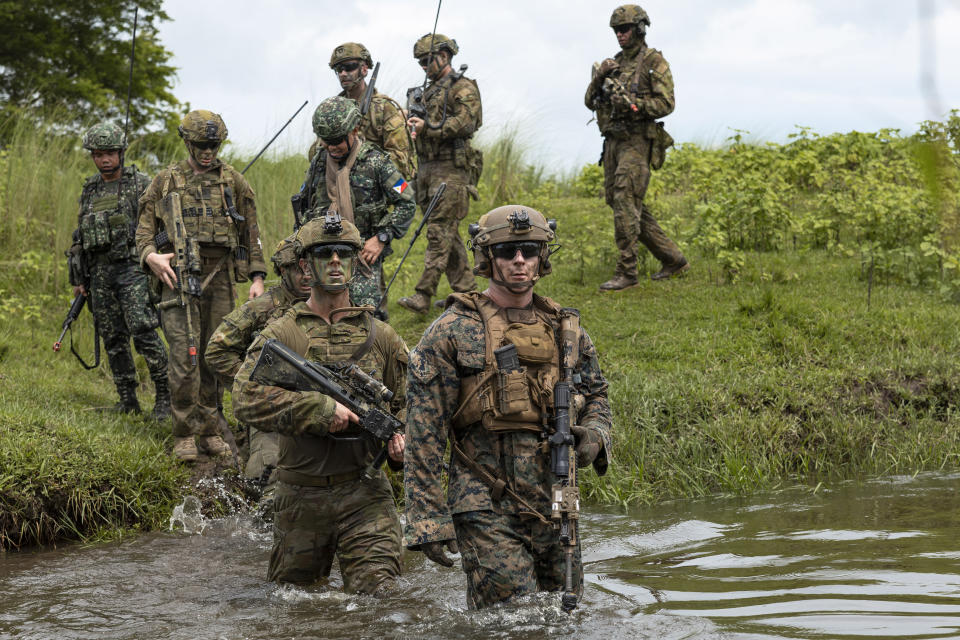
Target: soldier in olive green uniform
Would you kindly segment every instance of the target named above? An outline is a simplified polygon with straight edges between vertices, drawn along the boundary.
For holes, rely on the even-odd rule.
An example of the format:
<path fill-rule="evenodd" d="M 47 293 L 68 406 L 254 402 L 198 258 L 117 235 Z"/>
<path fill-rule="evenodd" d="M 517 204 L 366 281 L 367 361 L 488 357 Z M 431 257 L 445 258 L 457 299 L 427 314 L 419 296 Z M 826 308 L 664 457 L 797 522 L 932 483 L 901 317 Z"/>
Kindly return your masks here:
<path fill-rule="evenodd" d="M 188 159 L 172 165 L 159 173 L 140 200 L 140 218 L 136 238 L 141 264 L 148 266 L 162 284 L 161 319 L 170 349 L 169 379 L 172 391 L 174 454 L 184 461 L 196 460 L 199 448 L 213 456 L 230 454 L 229 446 L 220 438 L 219 383 L 203 358 L 204 349 L 216 327 L 233 308 L 235 296 L 233 283 L 252 279 L 249 298 L 263 294 L 266 269 L 262 254 L 253 190 L 238 171 L 217 159 L 218 150 L 228 134 L 221 116 L 204 109 L 188 112 L 178 130 L 189 154 Z"/>
<path fill-rule="evenodd" d="M 294 235 L 282 240 L 271 259 L 275 274 L 281 278 L 281 284 L 271 288 L 262 296 L 249 300 L 226 316 L 209 341 L 205 354 L 207 364 L 227 388 L 231 388 L 236 374 L 245 359 L 247 350 L 258 333 L 270 322 L 280 317 L 298 301 L 307 299 L 310 292 L 308 280 L 299 266 L 299 258 L 294 248 Z M 269 480 L 262 493 L 265 498 L 272 496 L 275 474 L 269 472 L 277 467 L 277 434 L 251 428 L 249 436 L 249 457 L 244 467 L 244 476 L 250 479 L 261 479 L 265 472 L 269 473 Z"/>
<path fill-rule="evenodd" d="M 447 189 L 427 224 L 427 242 L 424 270 L 413 296 L 401 298 L 397 303 L 417 313 L 425 313 L 436 290 L 441 275 L 445 273 L 454 292 L 467 292 L 476 288 L 464 244 L 459 235 L 459 222 L 469 213 L 469 197 L 479 197 L 476 188 L 482 169 L 482 153 L 471 145 L 471 138 L 482 123 L 482 107 L 478 87 L 475 81 L 452 69 L 451 60 L 458 51 L 456 41 L 440 34 L 427 34 L 418 40 L 414 47 L 414 56 L 431 81 L 419 101 L 414 93 L 408 101 L 413 108 L 407 122 L 414 136 L 419 166 L 416 184 L 416 194 L 421 208 L 425 208 L 442 182 L 447 182 Z M 419 116 L 414 112 L 416 107 L 423 109 Z"/>
<path fill-rule="evenodd" d="M 325 143 L 311 160 L 299 197 L 301 211 L 296 224 L 325 215 L 328 210 L 336 211 L 344 219 L 355 225 L 365 241 L 354 265 L 355 272 L 349 286 L 351 300 L 357 305 L 369 305 L 378 310 L 378 316 L 386 320 L 386 305 L 380 305 L 383 289 L 383 261 L 391 252 L 390 242 L 405 235 L 416 209 L 413 189 L 383 150 L 359 136 L 360 112 L 353 100 L 338 96 L 323 101 L 316 109 L 313 118 L 314 131 Z"/>
<path fill-rule="evenodd" d="M 364 468 L 372 461 L 379 446 L 357 430 L 358 416 L 332 398 L 319 392 L 297 392 L 253 382 L 250 376 L 266 339 L 277 339 L 308 360 L 324 364 L 352 362 L 384 383 L 394 394 L 389 409 L 394 415 L 403 413 L 407 355 L 406 345 L 390 326 L 374 318 L 368 309 L 351 307 L 347 287 L 355 258 L 363 243 L 356 228 L 333 212 L 305 224 L 296 235 L 301 268 L 311 276 L 311 297 L 305 302 L 299 302 L 279 319 L 269 324 L 256 338 L 235 380 L 233 400 L 238 419 L 258 429 L 276 431 L 279 435 L 279 456 L 274 505 L 274 544 L 269 566 L 268 580 L 304 584 L 327 578 L 336 555 L 346 591 L 372 593 L 401 573 L 401 547 L 400 526 L 389 482 L 381 470 L 370 480 L 363 478 Z M 398 434 L 388 442 L 388 463 L 400 469 L 403 453 L 403 436 Z"/>
<path fill-rule="evenodd" d="M 145 358 L 156 391 L 153 417 L 163 419 L 170 415 L 170 395 L 167 380 L 167 353 L 158 332 L 159 316 L 151 296 L 148 278 L 138 264 L 134 240 L 138 211 L 138 200 L 149 184 L 149 177 L 134 166 L 123 167 L 123 154 L 127 146 L 124 131 L 114 123 L 102 122 L 90 128 L 83 137 L 83 147 L 90 152 L 99 173 L 86 179 L 79 201 L 78 226 L 73 235 L 73 244 L 67 254 L 70 280 L 75 296 L 79 293 L 90 296 L 90 307 L 103 342 L 120 400 L 115 409 L 127 413 L 139 413 L 141 409 L 137 397 L 137 374 L 130 348 L 131 336 L 138 353 Z"/>
<path fill-rule="evenodd" d="M 644 34 L 650 21 L 645 11 L 637 5 L 623 5 L 613 12 L 610 22 L 622 51 L 596 66 L 585 96 L 586 107 L 597 112 L 597 121 L 604 140 L 602 163 L 604 167 L 606 203 L 614 210 L 615 237 L 619 255 L 613 278 L 599 286 L 601 290 L 618 290 L 637 285 L 638 238 L 662 264 L 662 269 L 651 277 L 655 280 L 664 279 L 689 269 L 689 264 L 676 245 L 669 239 L 643 204 L 651 169 L 659 169 L 672 140 L 657 120 L 671 113 L 675 107 L 673 78 L 668 64 L 658 50 L 647 47 Z"/>
<path fill-rule="evenodd" d="M 374 89 L 369 109 L 362 117 L 359 130 L 365 140 L 375 144 L 388 153 L 394 164 L 406 180 L 412 180 L 416 172 L 413 144 L 406 126 L 402 108 L 394 100 Z M 352 99 L 360 106 L 367 89 L 366 76 L 374 64 L 371 55 L 365 46 L 359 43 L 348 42 L 337 46 L 332 52 L 329 65 L 337 76 L 343 91 L 338 95 Z M 311 147 L 307 157 L 313 159 L 318 148 L 319 137 Z"/>
<path fill-rule="evenodd" d="M 481 608 L 537 591 L 564 589 L 564 549 L 551 522 L 552 487 L 555 483 L 548 440 L 554 430 L 554 387 L 561 379 L 561 346 L 570 362 L 570 412 L 578 468 L 593 465 L 598 473 L 605 474 L 611 450 L 611 416 L 607 398 L 607 384 L 599 367 L 596 351 L 588 335 L 572 322 L 577 313 L 533 292 L 535 281 L 551 272 L 548 243 L 554 238 L 553 228 L 538 211 L 515 204 L 494 209 L 480 218 L 473 240 L 476 274 L 491 279 L 489 288 L 481 293 L 450 294 L 445 312 L 429 327 L 410 355 L 407 392 L 406 448 L 404 470 L 406 519 L 405 540 L 409 549 L 422 551 L 432 562 L 453 566 L 444 549 L 461 552 L 467 580 L 467 603 L 472 608 Z M 520 365 L 501 368 L 495 351 L 513 345 Z M 574 554 L 572 595 L 583 590 L 578 546 Z M 452 452 L 444 501 L 444 453 L 449 443 Z"/>

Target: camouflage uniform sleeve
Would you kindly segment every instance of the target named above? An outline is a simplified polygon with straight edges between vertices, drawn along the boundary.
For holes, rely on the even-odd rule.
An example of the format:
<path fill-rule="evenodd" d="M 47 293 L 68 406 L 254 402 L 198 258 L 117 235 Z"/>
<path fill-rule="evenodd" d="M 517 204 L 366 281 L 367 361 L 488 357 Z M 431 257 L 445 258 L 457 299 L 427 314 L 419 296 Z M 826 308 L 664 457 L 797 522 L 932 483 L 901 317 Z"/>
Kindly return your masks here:
<path fill-rule="evenodd" d="M 420 342 L 410 353 L 407 387 L 406 441 L 404 463 L 405 509 L 406 516 L 405 537 L 407 547 L 416 550 L 422 543 L 455 539 L 452 517 L 446 504 L 443 477 L 443 458 L 447 443 L 448 420 L 455 412 L 459 386 L 452 343 L 437 330 L 438 324 L 443 324 L 439 319 L 424 335 Z"/>
<path fill-rule="evenodd" d="M 441 128 L 437 129 L 426 128 L 426 137 L 438 137 L 446 139 L 470 137 L 477 129 L 480 121 L 481 107 L 480 93 L 471 80 L 461 79 L 455 86 L 455 91 L 453 102 L 452 113 L 448 113 L 446 120 Z"/>
<path fill-rule="evenodd" d="M 376 223 L 377 229 L 390 229 L 393 238 L 403 237 L 410 225 L 415 214 L 416 204 L 413 185 L 407 182 L 388 156 L 383 156 L 383 161 L 377 169 L 377 173 L 381 189 L 387 201 L 394 206 Z M 400 193 L 393 187 L 404 182 L 407 186 Z"/>
<path fill-rule="evenodd" d="M 377 320 L 378 328 L 378 336 L 382 336 L 381 340 L 382 344 L 381 351 L 384 363 L 383 368 L 383 384 L 395 394 L 390 403 L 390 412 L 403 422 L 406 412 L 406 402 L 408 355 L 409 350 L 403 340 L 390 325 Z"/>
<path fill-rule="evenodd" d="M 651 119 L 657 119 L 669 115 L 675 109 L 674 84 L 669 65 L 658 51 L 653 51 L 649 57 L 649 61 L 645 61 L 649 71 L 652 89 L 649 95 L 640 97 L 637 101 L 641 116 Z"/>
<path fill-rule="evenodd" d="M 413 157 L 414 153 L 404 118 L 400 110 L 391 100 L 385 98 L 377 101 L 382 112 L 381 116 L 383 148 L 389 155 L 394 164 L 406 180 L 411 180 L 416 171 Z"/>
<path fill-rule="evenodd" d="M 170 179 L 168 171 L 163 171 L 150 183 L 139 200 L 139 219 L 135 236 L 137 251 L 140 258 L 140 266 L 146 268 L 144 263 L 146 256 L 157 251 L 154 240 L 157 230 L 157 207 L 162 191 L 162 181 Z"/>
<path fill-rule="evenodd" d="M 239 214 L 245 218 L 244 225 L 246 229 L 249 254 L 249 269 L 250 275 L 258 272 L 264 275 L 268 273 L 264 260 L 257 217 L 255 198 L 255 193 L 249 184 L 238 171 L 234 170 L 234 182 L 237 187 L 237 200 L 236 204 Z"/>
<path fill-rule="evenodd" d="M 599 431 L 603 444 L 603 448 L 593 463 L 596 472 L 600 475 L 605 474 L 612 455 L 612 417 L 608 399 L 608 384 L 601 371 L 595 346 L 586 331 L 581 331 L 580 346 L 580 357 L 577 369 L 580 375 L 580 381 L 576 386 L 576 391 L 585 397 L 585 405 L 578 415 L 577 424 Z"/>
<path fill-rule="evenodd" d="M 237 308 L 227 315 L 216 329 L 207 346 L 204 354 L 204 358 L 207 364 L 214 372 L 223 384 L 230 386 L 244 361 L 247 348 L 252 341 L 256 324 L 254 315 L 250 310 L 252 300 Z"/>
<path fill-rule="evenodd" d="M 260 384 L 251 380 L 250 376 L 264 344 L 268 338 L 275 338 L 288 345 L 293 340 L 284 340 L 284 328 L 279 320 L 265 328 L 252 344 L 240 369 L 235 378 L 232 392 L 234 412 L 238 420 L 261 431 L 276 432 L 291 436 L 308 435 L 326 435 L 334 414 L 336 402 L 331 398 L 319 392 L 305 392 L 289 391 L 278 387 Z"/>

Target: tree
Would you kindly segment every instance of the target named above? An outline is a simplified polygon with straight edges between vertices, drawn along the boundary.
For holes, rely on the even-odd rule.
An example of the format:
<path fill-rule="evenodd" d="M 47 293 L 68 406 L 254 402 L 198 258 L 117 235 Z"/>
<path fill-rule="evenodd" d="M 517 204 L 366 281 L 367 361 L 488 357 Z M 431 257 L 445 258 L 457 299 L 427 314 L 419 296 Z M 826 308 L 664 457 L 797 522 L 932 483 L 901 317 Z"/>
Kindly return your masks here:
<path fill-rule="evenodd" d="M 53 116 L 58 124 L 74 132 L 93 120 L 110 119 L 122 124 L 125 115 L 134 9 L 138 7 L 135 62 L 130 111 L 130 132 L 136 132 L 175 120 L 179 103 L 171 91 L 176 69 L 168 63 L 172 54 L 158 42 L 156 22 L 170 19 L 162 9 L 161 0 L 0 0 L 0 125 L 15 116 L 44 120 Z"/>

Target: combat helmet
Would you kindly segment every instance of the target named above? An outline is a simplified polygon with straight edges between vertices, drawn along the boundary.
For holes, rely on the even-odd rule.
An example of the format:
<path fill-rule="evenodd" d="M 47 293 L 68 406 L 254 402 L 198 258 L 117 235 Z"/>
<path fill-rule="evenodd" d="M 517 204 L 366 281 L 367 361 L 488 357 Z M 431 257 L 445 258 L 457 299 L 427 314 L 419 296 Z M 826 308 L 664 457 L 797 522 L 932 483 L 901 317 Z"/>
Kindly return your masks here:
<path fill-rule="evenodd" d="M 469 230 L 474 256 L 473 274 L 499 282 L 493 278 L 491 247 L 496 244 L 511 242 L 537 242 L 542 244 L 537 278 L 547 275 L 553 270 L 548 258 L 552 252 L 549 243 L 555 239 L 556 220 L 546 220 L 544 215 L 535 209 L 521 205 L 503 205 L 484 214 L 477 223 L 469 224 Z"/>
<path fill-rule="evenodd" d="M 329 65 L 332 70 L 337 64 L 346 60 L 357 59 L 361 60 L 369 67 L 373 67 L 373 62 L 371 54 L 363 44 L 351 42 L 347 42 L 336 47 L 332 52 Z"/>
<path fill-rule="evenodd" d="M 123 129 L 114 123 L 109 121 L 102 121 L 89 128 L 84 134 L 82 140 L 82 144 L 83 148 L 89 151 L 100 150 L 124 150 L 127 146 L 126 137 Z"/>
<path fill-rule="evenodd" d="M 650 20 L 645 10 L 638 5 L 629 4 L 619 6 L 614 10 L 610 20 L 610 28 L 627 24 L 632 24 L 636 26 L 640 32 L 645 32 L 645 26 L 650 26 Z"/>
<path fill-rule="evenodd" d="M 274 253 L 270 259 L 273 265 L 274 271 L 277 276 L 281 276 L 284 268 L 297 264 L 299 257 L 294 245 L 296 234 L 293 234 L 280 241 Z"/>
<path fill-rule="evenodd" d="M 207 110 L 193 110 L 186 114 L 178 128 L 178 132 L 181 138 L 188 142 L 202 142 L 213 141 L 222 142 L 227 138 L 228 130 L 220 115 Z"/>
<path fill-rule="evenodd" d="M 449 51 L 452 56 L 457 54 L 459 50 L 455 40 L 439 33 L 434 34 L 428 33 L 417 40 L 413 48 L 413 57 L 418 59 L 430 53 L 436 53 L 445 49 Z"/>
<path fill-rule="evenodd" d="M 360 123 L 361 116 L 357 103 L 352 99 L 339 96 L 335 96 L 327 99 L 320 103 L 314 112 L 312 121 L 314 132 L 323 140 L 333 140 L 347 135 Z"/>

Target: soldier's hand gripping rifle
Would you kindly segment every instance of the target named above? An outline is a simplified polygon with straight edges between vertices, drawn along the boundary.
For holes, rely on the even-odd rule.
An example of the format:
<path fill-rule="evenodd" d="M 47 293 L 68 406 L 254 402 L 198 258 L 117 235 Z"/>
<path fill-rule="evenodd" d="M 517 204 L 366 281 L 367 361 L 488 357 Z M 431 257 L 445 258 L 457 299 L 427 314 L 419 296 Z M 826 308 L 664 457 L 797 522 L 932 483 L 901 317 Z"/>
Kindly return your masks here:
<path fill-rule="evenodd" d="M 577 476 L 575 440 L 571 431 L 571 388 L 574 368 L 579 357 L 578 348 L 579 314 L 575 309 L 565 308 L 561 312 L 560 332 L 562 355 L 562 378 L 554 387 L 554 415 L 553 424 L 555 431 L 549 439 L 551 451 L 551 468 L 556 480 L 551 491 L 551 517 L 559 532 L 559 538 L 564 551 L 565 577 L 561 606 L 564 611 L 570 613 L 577 605 L 580 576 L 574 576 L 574 556 L 578 547 L 578 527 L 580 500 Z"/>
<path fill-rule="evenodd" d="M 439 202 L 446 188 L 446 183 L 442 182 L 438 187 L 428 206 L 424 212 L 421 222 L 413 235 L 407 248 L 404 253 L 381 298 L 378 309 L 384 305 L 389 291 L 403 264 L 426 223 Z"/>
<path fill-rule="evenodd" d="M 329 396 L 355 413 L 360 419 L 360 427 L 367 434 L 384 445 L 364 473 L 364 477 L 371 480 L 387 458 L 387 443 L 394 434 L 403 433 L 404 423 L 382 408 L 393 398 L 393 393 L 380 382 L 364 372 L 354 363 L 329 367 L 308 361 L 281 342 L 271 339 L 265 342 L 251 375 L 251 380 L 261 384 L 279 387 L 293 391 L 318 391 Z M 354 440 L 358 437 L 329 434 L 333 438 L 344 440 Z"/>
<path fill-rule="evenodd" d="M 172 230 L 172 236 L 167 240 L 173 245 L 176 263 L 173 267 L 176 279 L 176 287 L 177 297 L 162 303 L 158 307 L 161 311 L 177 305 L 184 310 L 186 321 L 188 349 L 191 365 L 195 367 L 198 363 L 196 341 L 193 326 L 191 307 L 188 296 L 199 297 L 204 289 L 197 277 L 201 270 L 198 244 L 196 239 L 188 236 L 184 225 L 179 192 L 171 191 L 160 202 L 162 220 L 171 222 L 166 231 Z"/>

